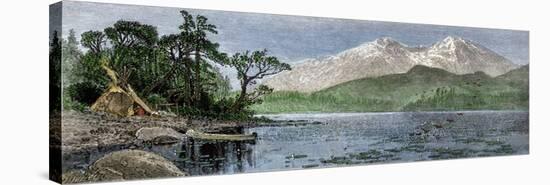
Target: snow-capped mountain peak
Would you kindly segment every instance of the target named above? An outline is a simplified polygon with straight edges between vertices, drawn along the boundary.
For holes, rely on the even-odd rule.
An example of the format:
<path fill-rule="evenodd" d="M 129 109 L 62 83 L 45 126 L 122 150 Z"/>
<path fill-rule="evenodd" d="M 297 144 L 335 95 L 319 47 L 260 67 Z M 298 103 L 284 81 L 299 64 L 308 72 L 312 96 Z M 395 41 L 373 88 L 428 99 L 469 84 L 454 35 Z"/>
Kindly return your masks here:
<path fill-rule="evenodd" d="M 387 37 L 380 38 L 375 40 L 341 52 L 333 56 L 326 57 L 322 59 L 312 59 L 294 66 L 293 70 L 283 72 L 271 78 L 266 80 L 265 84 L 272 87 L 276 90 L 283 90 L 307 92 L 311 92 L 319 90 L 345 82 L 361 78 L 379 76 L 406 72 L 416 65 L 422 65 L 435 68 L 439 68 L 457 74 L 473 73 L 479 71 L 484 72 L 492 76 L 503 74 L 517 67 L 507 59 L 484 47 L 472 41 L 458 37 L 450 36 L 434 44 L 430 47 L 409 47 L 391 38 Z"/>
<path fill-rule="evenodd" d="M 438 49 L 455 50 L 459 48 L 457 47 L 473 48 L 471 47 L 476 48 L 475 44 L 472 42 L 459 37 L 449 36 L 447 37 L 441 41 L 436 43 L 432 46 L 432 49 Z"/>
<path fill-rule="evenodd" d="M 465 43 L 466 41 L 466 40 L 460 37 L 452 36 L 448 36 L 444 38 L 441 42 L 446 43 L 454 43 L 458 42 L 461 43 Z"/>
<path fill-rule="evenodd" d="M 377 39 L 373 42 L 371 42 L 383 47 L 392 46 L 405 46 L 405 45 L 395 40 L 390 37 L 384 37 Z"/>

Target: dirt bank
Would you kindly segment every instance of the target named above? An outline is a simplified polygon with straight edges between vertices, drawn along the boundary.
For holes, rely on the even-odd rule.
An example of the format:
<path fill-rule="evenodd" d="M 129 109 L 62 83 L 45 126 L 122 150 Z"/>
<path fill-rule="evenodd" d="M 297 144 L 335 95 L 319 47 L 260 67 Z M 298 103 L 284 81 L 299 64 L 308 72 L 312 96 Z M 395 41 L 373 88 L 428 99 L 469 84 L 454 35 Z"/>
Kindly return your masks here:
<path fill-rule="evenodd" d="M 189 127 L 197 128 L 201 130 L 209 132 L 232 133 L 238 127 L 258 126 L 255 122 L 241 122 L 213 120 L 190 120 L 186 118 L 174 116 L 170 116 L 150 117 L 146 116 L 118 117 L 106 114 L 91 112 L 63 111 L 61 120 L 62 124 L 61 129 L 55 126 L 58 122 L 50 122 L 50 127 L 53 135 L 57 138 L 61 135 L 61 147 L 63 153 L 70 153 L 100 148 L 106 148 L 114 146 L 131 146 L 138 143 L 139 137 L 135 136 L 137 131 L 143 128 L 154 128 L 159 131 L 159 128 L 166 128 L 173 131 L 166 132 L 167 136 L 172 136 L 174 131 L 184 134 Z M 159 133 L 154 134 L 159 136 Z"/>
<path fill-rule="evenodd" d="M 184 133 L 189 123 L 188 119 L 170 116 L 158 117 L 130 117 L 126 118 L 113 116 L 97 113 L 84 113 L 72 111 L 65 111 L 62 115 L 61 140 L 63 153 L 79 151 L 116 145 L 130 145 L 136 142 L 136 131 L 141 128 L 150 127 L 158 127 L 169 128 Z"/>

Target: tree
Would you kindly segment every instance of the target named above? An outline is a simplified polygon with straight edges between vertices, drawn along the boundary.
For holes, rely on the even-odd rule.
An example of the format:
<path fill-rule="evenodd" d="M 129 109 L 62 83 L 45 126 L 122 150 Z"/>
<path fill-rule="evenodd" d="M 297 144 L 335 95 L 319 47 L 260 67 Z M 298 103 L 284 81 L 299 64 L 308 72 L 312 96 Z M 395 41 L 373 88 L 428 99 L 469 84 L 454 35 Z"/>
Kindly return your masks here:
<path fill-rule="evenodd" d="M 62 69 L 62 83 L 64 87 L 66 87 L 71 84 L 77 80 L 72 73 L 75 66 L 79 61 L 83 54 L 82 53 L 78 46 L 79 44 L 75 35 L 75 33 L 73 29 L 69 29 L 69 34 L 66 40 L 61 38 L 62 42 Z"/>
<path fill-rule="evenodd" d="M 81 40 L 82 46 L 88 49 L 93 53 L 97 54 L 101 52 L 104 45 L 106 41 L 105 38 L 105 34 L 101 31 L 94 31 L 90 30 L 81 34 Z"/>
<path fill-rule="evenodd" d="M 280 62 L 276 57 L 267 55 L 267 50 L 255 51 L 251 53 L 247 51 L 243 53 L 237 53 L 229 59 L 229 64 L 237 69 L 238 78 L 240 81 L 240 93 L 232 107 L 232 112 L 237 112 L 252 104 L 261 102 L 260 96 L 261 97 L 272 92 L 273 89 L 261 84 L 252 92 L 248 92 L 248 87 L 256 84 L 258 79 L 262 79 L 267 76 L 273 75 L 281 72 L 285 70 L 292 70 L 289 64 Z"/>
<path fill-rule="evenodd" d="M 119 75 L 121 86 L 125 86 L 130 84 L 137 89 L 142 89 L 156 79 L 159 74 L 164 73 L 157 71 L 157 51 L 156 44 L 158 39 L 158 35 L 155 27 L 137 22 L 120 20 L 103 31 L 95 31 L 91 30 L 81 34 L 81 45 L 89 50 L 80 59 L 74 72 L 80 78 L 79 83 L 72 88 L 74 92 L 81 91 L 96 92 L 97 89 L 104 91 L 108 84 L 109 80 L 101 66 L 100 60 L 104 57 L 108 57 L 111 62 L 111 66 Z M 87 103 L 93 101 L 97 98 L 94 93 L 87 93 L 91 95 L 81 99 L 86 101 L 78 100 L 83 103 Z M 105 47 L 108 40 L 111 43 L 110 48 Z"/>
<path fill-rule="evenodd" d="M 211 88 L 207 90 L 214 93 L 214 97 L 219 100 L 220 99 L 224 98 L 230 95 L 231 89 L 232 89 L 229 77 L 226 74 L 225 76 L 221 73 L 220 68 L 216 67 L 214 67 L 214 72 L 210 87 Z"/>
<path fill-rule="evenodd" d="M 98 92 L 103 92 L 108 85 L 110 81 L 100 62 L 101 58 L 109 61 L 109 68 L 116 72 L 117 85 L 121 87 L 128 87 L 132 86 L 141 97 L 154 97 L 163 99 L 167 102 L 186 105 L 177 110 L 179 114 L 194 116 L 220 116 L 232 114 L 246 115 L 239 112 L 252 104 L 261 102 L 261 97 L 274 91 L 265 85 L 256 85 L 257 81 L 267 76 L 276 74 L 285 70 L 290 70 L 290 65 L 280 62 L 276 57 L 267 55 L 267 50 L 241 53 L 237 53 L 231 57 L 219 50 L 219 44 L 210 40 L 209 36 L 218 33 L 215 25 L 209 23 L 206 17 L 199 15 L 194 16 L 185 11 L 181 11 L 183 22 L 179 27 L 179 33 L 170 34 L 159 37 L 156 27 L 133 21 L 120 20 L 101 31 L 89 31 L 82 33 L 80 41 L 83 47 L 87 48 L 87 52 L 78 58 L 77 67 L 74 72 L 79 78 L 78 83 L 70 88 L 78 101 L 84 103 L 96 102 Z M 235 67 L 238 72 L 238 78 L 241 82 L 240 93 L 237 97 L 229 97 L 231 88 L 229 78 L 220 72 L 220 67 Z M 67 52 L 73 52 L 78 43 L 73 33 L 68 39 Z"/>
<path fill-rule="evenodd" d="M 211 66 L 206 59 L 216 63 L 224 64 L 227 57 L 225 54 L 218 51 L 219 44 L 211 41 L 207 38 L 208 34 L 217 34 L 216 26 L 208 23 L 208 19 L 201 15 L 197 15 L 195 18 L 184 9 L 180 12 L 185 22 L 179 27 L 181 31 L 180 36 L 186 41 L 192 43 L 194 62 L 192 67 L 193 73 L 193 80 L 189 81 L 192 102 L 196 105 L 201 104 L 201 99 L 204 95 L 203 86 L 204 84 L 201 77 L 202 71 L 206 70 L 208 71 Z"/>
<path fill-rule="evenodd" d="M 78 47 L 79 44 L 76 38 L 75 33 L 73 29 L 70 29 L 69 32 L 66 42 L 64 40 L 63 47 L 63 54 L 66 55 L 68 56 L 66 57 L 78 57 L 82 54 Z"/>
<path fill-rule="evenodd" d="M 190 55 L 191 49 L 191 43 L 186 41 L 181 34 L 171 34 L 162 36 L 159 41 L 159 49 L 166 54 L 171 67 L 169 71 L 165 73 L 163 77 L 158 79 L 144 90 L 144 94 L 147 94 L 152 91 L 161 86 L 170 80 L 176 73 L 182 69 L 188 73 L 184 75 L 184 82 L 186 85 L 189 81 L 191 62 Z"/>
<path fill-rule="evenodd" d="M 111 27 L 105 28 L 104 31 L 106 36 L 112 45 L 112 50 L 110 54 L 113 68 L 119 75 L 119 83 L 130 84 L 137 89 L 144 89 L 157 77 L 150 76 L 152 73 L 150 65 L 156 61 L 158 34 L 156 27 L 150 25 L 142 24 L 136 21 L 129 21 L 119 20 Z"/>
<path fill-rule="evenodd" d="M 60 111 L 61 109 L 61 69 L 62 51 L 61 42 L 58 35 L 58 31 L 54 31 L 50 44 L 49 53 L 49 78 L 50 76 L 49 85 L 50 103 L 49 110 L 52 111 Z"/>
<path fill-rule="evenodd" d="M 150 25 L 142 24 L 136 21 L 129 21 L 119 20 L 111 27 L 105 28 L 104 31 L 106 35 L 111 41 L 114 47 L 124 47 L 145 46 L 153 46 L 158 40 L 158 35 L 156 27 Z"/>
<path fill-rule="evenodd" d="M 97 99 L 102 91 L 104 91 L 108 84 L 109 80 L 101 67 L 100 60 L 104 55 L 108 55 L 109 50 L 105 49 L 104 46 L 106 42 L 105 34 L 101 31 L 96 31 L 90 30 L 81 34 L 81 38 L 80 43 L 84 48 L 88 49 L 87 52 L 83 54 L 75 64 L 72 74 L 77 77 L 74 81 L 79 83 L 72 84 L 66 91 L 71 94 L 71 96 L 75 101 L 86 104 L 90 104 Z"/>

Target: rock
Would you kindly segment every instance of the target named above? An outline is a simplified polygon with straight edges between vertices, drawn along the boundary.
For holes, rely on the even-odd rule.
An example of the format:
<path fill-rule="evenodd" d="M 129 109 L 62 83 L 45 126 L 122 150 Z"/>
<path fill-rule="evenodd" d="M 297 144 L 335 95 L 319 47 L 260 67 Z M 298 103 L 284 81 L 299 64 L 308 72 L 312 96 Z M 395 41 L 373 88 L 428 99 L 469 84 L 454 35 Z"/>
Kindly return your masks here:
<path fill-rule="evenodd" d="M 434 127 L 438 129 L 440 129 L 444 127 L 443 123 L 436 123 L 432 125 L 434 126 Z"/>
<path fill-rule="evenodd" d="M 413 140 L 421 140 L 432 139 L 436 139 L 440 138 L 445 135 L 445 126 L 442 122 L 427 121 L 420 125 L 415 128 L 413 132 L 409 133 L 409 136 L 411 136 Z"/>
<path fill-rule="evenodd" d="M 186 174 L 180 170 L 171 162 L 159 155 L 141 150 L 122 150 L 124 151 L 119 151 L 108 154 L 98 160 L 91 165 L 88 174 L 88 181 L 112 181 L 136 179 L 154 178 L 163 177 L 185 176 Z"/>
<path fill-rule="evenodd" d="M 429 133 L 434 127 L 432 123 L 428 122 L 429 123 L 425 123 L 418 127 L 420 128 L 417 128 L 421 130 L 425 133 Z"/>
<path fill-rule="evenodd" d="M 172 144 L 176 143 L 180 141 L 180 139 L 169 136 L 158 136 L 160 137 L 155 137 L 152 141 L 152 143 L 157 145 Z"/>
<path fill-rule="evenodd" d="M 163 117 L 177 117 L 177 114 L 169 112 L 163 111 L 158 111 L 158 114 Z"/>
<path fill-rule="evenodd" d="M 178 141 L 185 137 L 185 135 L 174 130 L 174 129 L 162 127 L 145 127 L 138 130 L 135 135 L 137 139 L 142 141 L 149 142 L 164 143 L 168 141 L 170 141 L 169 143 L 177 142 Z"/>

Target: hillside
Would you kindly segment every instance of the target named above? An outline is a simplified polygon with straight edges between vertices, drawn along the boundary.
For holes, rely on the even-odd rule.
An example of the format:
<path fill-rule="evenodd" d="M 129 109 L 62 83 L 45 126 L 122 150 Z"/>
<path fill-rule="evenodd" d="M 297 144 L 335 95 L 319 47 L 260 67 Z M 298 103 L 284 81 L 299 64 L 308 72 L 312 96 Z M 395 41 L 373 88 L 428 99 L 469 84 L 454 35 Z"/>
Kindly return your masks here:
<path fill-rule="evenodd" d="M 313 93 L 305 93 L 286 91 L 276 92 L 268 96 L 262 104 L 254 106 L 253 109 L 261 113 L 300 112 L 357 112 L 386 111 L 410 111 L 455 110 L 509 109 L 513 110 L 520 109 L 528 109 L 528 66 L 519 68 L 497 77 L 492 77 L 482 72 L 459 75 L 454 74 L 441 69 L 417 65 L 412 68 L 406 73 L 359 79 L 344 83 Z"/>
<path fill-rule="evenodd" d="M 377 77 L 392 74 L 404 73 L 410 70 L 413 66 L 422 65 L 445 70 L 455 74 L 466 74 L 481 71 L 491 76 L 496 76 L 501 75 L 517 67 L 517 66 L 505 58 L 485 47 L 472 41 L 457 37 L 448 37 L 436 43 L 429 47 L 411 47 L 390 38 L 384 37 L 341 52 L 335 55 L 317 59 L 308 59 L 293 67 L 292 71 L 286 71 L 266 80 L 264 84 L 274 88 L 277 91 L 315 92 L 335 85 L 354 80 L 370 77 Z"/>

